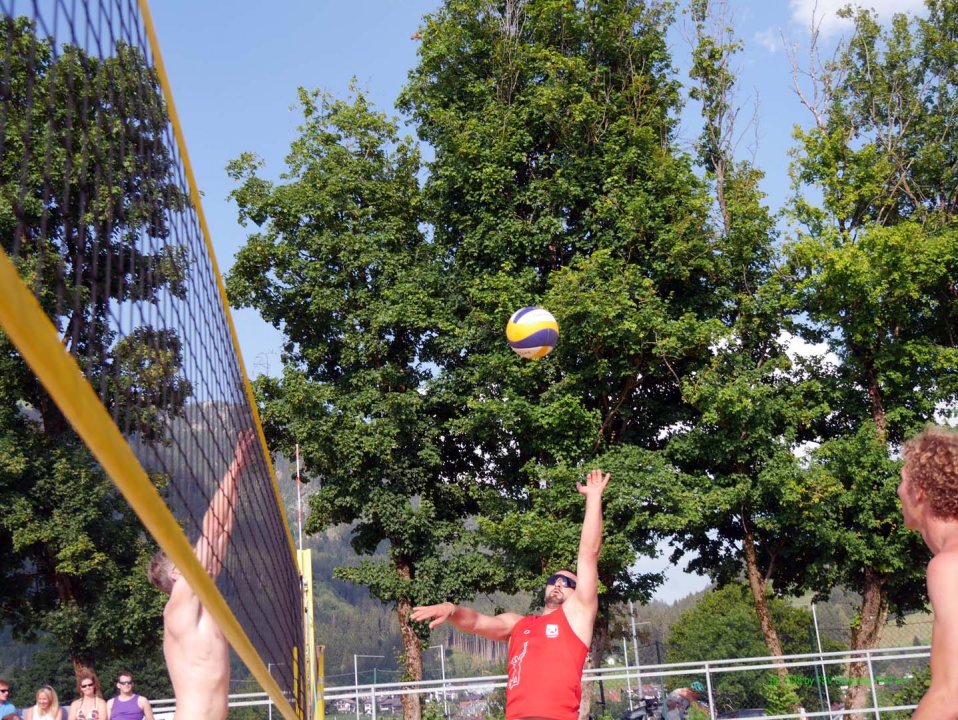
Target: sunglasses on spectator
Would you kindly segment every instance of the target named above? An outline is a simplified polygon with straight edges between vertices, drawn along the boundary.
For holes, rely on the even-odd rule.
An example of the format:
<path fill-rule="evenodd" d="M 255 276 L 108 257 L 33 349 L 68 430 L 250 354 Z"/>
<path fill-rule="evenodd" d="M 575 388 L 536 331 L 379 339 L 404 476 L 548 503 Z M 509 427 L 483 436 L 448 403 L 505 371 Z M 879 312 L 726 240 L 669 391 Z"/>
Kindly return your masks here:
<path fill-rule="evenodd" d="M 9 693 L 9 688 L 0 688 L 0 693 Z"/>
<path fill-rule="evenodd" d="M 576 589 L 576 581 L 564 575 L 558 574 L 554 574 L 548 578 L 546 585 L 558 585 L 570 589 Z"/>
<path fill-rule="evenodd" d="M 123 685 L 132 685 L 134 681 L 128 680 L 120 680 L 119 679 L 118 684 Z"/>
<path fill-rule="evenodd" d="M 80 687 L 84 689 L 94 687 L 94 684 L 92 683 L 88 683 L 86 684 L 81 684 Z"/>

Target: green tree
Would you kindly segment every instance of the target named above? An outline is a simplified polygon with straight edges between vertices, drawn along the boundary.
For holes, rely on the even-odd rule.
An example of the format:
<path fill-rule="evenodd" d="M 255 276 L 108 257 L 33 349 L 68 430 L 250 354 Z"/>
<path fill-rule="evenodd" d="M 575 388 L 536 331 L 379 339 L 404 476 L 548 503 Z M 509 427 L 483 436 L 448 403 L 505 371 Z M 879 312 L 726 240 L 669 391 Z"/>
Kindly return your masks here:
<path fill-rule="evenodd" d="M 816 540 L 822 549 L 807 567 L 813 586 L 822 592 L 839 583 L 860 593 L 863 603 L 852 636 L 853 649 L 875 647 L 889 614 L 900 614 L 925 603 L 922 580 L 927 553 L 918 537 L 904 529 L 895 493 L 899 464 L 894 458 L 903 438 L 934 418 L 935 410 L 956 400 L 958 236 L 955 225 L 954 167 L 948 159 L 954 146 L 958 104 L 954 57 L 958 47 L 958 10 L 952 2 L 929 1 L 926 20 L 896 16 L 888 28 L 880 26 L 872 12 L 847 10 L 854 23 L 854 35 L 822 73 L 818 104 L 807 103 L 814 122 L 809 128 L 796 130 L 798 145 L 792 170 L 796 190 L 791 209 L 798 235 L 785 247 L 800 333 L 808 342 L 825 342 L 835 362 L 819 361 L 813 369 L 822 384 L 824 411 L 815 429 L 823 444 L 813 457 L 813 467 L 835 490 L 822 509 Z M 847 705 L 856 708 L 865 700 L 861 686 L 853 686 Z M 861 677 L 866 669 L 859 663 L 850 668 L 851 677 Z"/>
<path fill-rule="evenodd" d="M 186 268 L 181 254 L 167 245 L 169 214 L 184 210 L 189 203 L 174 181 L 174 161 L 163 144 L 168 122 L 157 78 L 138 49 L 120 43 L 102 60 L 68 44 L 54 51 L 54 40 L 38 36 L 34 24 L 27 18 L 0 19 L 0 58 L 6 70 L 3 95 L 3 150 L 0 154 L 0 239 L 34 293 L 121 428 L 150 444 L 162 441 L 161 420 L 179 414 L 191 388 L 178 374 L 183 361 L 179 340 L 173 332 L 141 325 L 120 338 L 111 315 L 117 306 L 129 303 L 153 304 L 183 294 Z M 0 483 L 5 509 L 0 520 L 0 612 L 19 640 L 49 635 L 66 648 L 76 670 L 157 647 L 162 603 L 142 571 L 153 548 L 135 516 L 6 338 L 0 334 Z M 157 241 L 158 251 L 145 252 L 138 239 L 145 236 Z"/>
<path fill-rule="evenodd" d="M 689 413 L 681 398 L 681 380 L 702 362 L 710 342 L 709 321 L 720 310 L 715 287 L 725 280 L 715 256 L 723 252 L 703 230 L 707 204 L 689 158 L 676 148 L 675 137 L 679 89 L 672 76 L 665 35 L 672 18 L 669 6 L 646 2 L 572 3 L 555 0 L 450 0 L 423 23 L 420 60 L 399 100 L 435 153 L 424 188 L 436 248 L 449 264 L 443 308 L 450 316 L 438 341 L 436 388 L 458 412 L 450 425 L 449 454 L 496 487 L 496 499 L 485 512 L 484 535 L 504 550 L 513 587 L 539 590 L 551 567 L 574 562 L 574 537 L 581 510 L 571 484 L 581 464 L 616 466 L 608 507 L 618 519 L 606 522 L 605 550 L 599 564 L 604 599 L 644 598 L 655 580 L 630 573 L 636 554 L 648 552 L 653 538 L 646 520 L 656 488 L 672 473 L 649 455 L 662 448 L 664 436 Z M 550 356 L 532 363 L 513 356 L 502 341 L 502 329 L 513 310 L 532 303 L 547 307 L 559 320 L 563 336 Z M 594 662 L 600 662 L 608 644 L 608 614 L 603 610 L 596 624 Z"/>
<path fill-rule="evenodd" d="M 487 556 L 472 547 L 461 518 L 475 513 L 482 484 L 443 461 L 442 423 L 450 413 L 430 389 L 434 370 L 428 363 L 438 332 L 436 302 L 444 271 L 422 226 L 419 152 L 410 140 L 400 138 L 394 121 L 373 110 L 360 91 L 348 102 L 300 90 L 304 122 L 287 158 L 287 171 L 277 185 L 258 177 L 258 160 L 247 154 L 230 164 L 241 220 L 262 227 L 240 251 L 226 285 L 234 303 L 255 307 L 286 334 L 283 377 L 257 380 L 265 429 L 272 445 L 290 456 L 297 442 L 310 475 L 322 483 L 310 500 L 311 513 L 304 529 L 312 534 L 337 524 L 352 523 L 352 548 L 365 559 L 357 566 L 339 566 L 335 576 L 366 586 L 374 597 L 396 608 L 402 639 L 405 675 L 420 680 L 422 640 L 408 618 L 413 606 L 433 597 L 460 599 L 495 586 L 503 574 Z M 403 696 L 405 718 L 415 720 L 421 715 L 418 696 Z M 385 541 L 385 554 L 371 557 Z"/>
<path fill-rule="evenodd" d="M 767 654 L 765 639 L 748 585 L 741 583 L 731 583 L 720 589 L 707 592 L 692 609 L 685 611 L 673 625 L 667 638 L 667 662 L 695 662 L 733 658 L 761 657 Z M 752 707 L 783 693 L 769 688 L 792 687 L 807 695 L 815 691 L 812 684 L 783 682 L 778 675 L 768 672 L 743 671 L 713 674 L 712 679 L 714 696 L 721 707 Z M 786 654 L 808 653 L 812 618 L 809 610 L 794 607 L 785 601 L 769 595 L 766 605 L 776 627 Z M 792 693 L 792 706 L 798 698 Z M 788 705 L 782 712 L 790 712 Z M 791 681 L 794 676 L 784 676 Z M 810 696 L 804 702 L 809 705 Z"/>
<path fill-rule="evenodd" d="M 722 259 L 729 282 L 719 290 L 724 305 L 707 365 L 683 383 L 683 397 L 697 414 L 686 430 L 676 433 L 668 447 L 669 456 L 681 470 L 680 482 L 664 489 L 675 512 L 670 516 L 677 558 L 686 553 L 694 554 L 689 566 L 721 585 L 746 578 L 769 656 L 782 656 L 783 646 L 768 604 L 770 593 L 790 587 L 776 579 L 816 548 L 803 542 L 809 509 L 821 500 L 812 475 L 803 473 L 793 450 L 808 432 L 816 407 L 807 405 L 808 384 L 800 378 L 787 353 L 786 299 L 775 273 L 776 226 L 758 186 L 764 175 L 749 163 L 735 160 L 738 113 L 731 62 L 741 46 L 727 22 L 725 4 L 702 1 L 689 6 L 696 34 L 690 74 L 694 83 L 690 95 L 701 104 L 703 128 L 698 145 L 698 158 L 711 193 L 713 209 L 709 226 L 716 246 L 728 248 Z M 787 673 L 783 664 L 777 672 L 782 679 Z"/>

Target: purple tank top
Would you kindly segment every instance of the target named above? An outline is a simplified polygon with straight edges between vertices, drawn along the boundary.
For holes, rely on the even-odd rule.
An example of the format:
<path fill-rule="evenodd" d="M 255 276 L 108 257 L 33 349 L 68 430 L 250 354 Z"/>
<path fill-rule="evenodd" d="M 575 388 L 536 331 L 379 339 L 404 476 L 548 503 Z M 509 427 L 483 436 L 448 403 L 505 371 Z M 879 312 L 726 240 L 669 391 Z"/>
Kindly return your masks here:
<path fill-rule="evenodd" d="M 112 710 L 110 714 L 111 720 L 143 720 L 144 716 L 144 711 L 138 706 L 139 694 L 133 694 L 130 700 L 124 702 L 118 697 L 114 699 Z"/>

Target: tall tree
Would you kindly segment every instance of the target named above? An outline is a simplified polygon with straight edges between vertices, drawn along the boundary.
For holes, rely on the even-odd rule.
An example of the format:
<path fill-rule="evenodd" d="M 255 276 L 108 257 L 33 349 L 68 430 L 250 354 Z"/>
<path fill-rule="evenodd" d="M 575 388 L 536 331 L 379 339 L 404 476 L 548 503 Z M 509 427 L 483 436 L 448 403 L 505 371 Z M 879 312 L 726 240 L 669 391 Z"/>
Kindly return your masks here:
<path fill-rule="evenodd" d="M 176 333 L 142 324 L 120 338 L 112 315 L 118 305 L 141 303 L 146 306 L 183 294 L 186 268 L 181 254 L 167 245 L 169 214 L 184 210 L 189 203 L 174 181 L 174 162 L 164 144 L 168 121 L 157 78 L 138 49 L 119 43 L 103 59 L 39 35 L 31 19 L 7 17 L 0 20 L 0 64 L 5 68 L 0 95 L 3 116 L 0 161 L 0 241 L 14 262 L 119 425 L 148 445 L 163 440 L 163 420 L 180 413 L 191 388 L 179 375 L 183 357 Z M 5 508 L 0 518 L 0 609 L 20 640 L 51 633 L 70 653 L 75 671 L 94 668 L 95 663 L 157 646 L 162 603 L 142 571 L 153 549 L 136 517 L 4 335 L 0 334 L 0 486 Z M 138 241 L 145 236 L 157 241 L 157 252 L 145 252 Z"/>
<path fill-rule="evenodd" d="M 489 558 L 462 540 L 469 535 L 461 519 L 476 512 L 481 483 L 443 461 L 441 432 L 449 412 L 431 388 L 435 369 L 428 364 L 444 316 L 436 300 L 445 278 L 423 226 L 418 177 L 421 168 L 418 150 L 410 140 L 399 137 L 395 122 L 371 108 L 361 91 L 347 102 L 300 90 L 304 122 L 287 158 L 287 170 L 278 184 L 260 178 L 257 158 L 247 154 L 230 164 L 230 174 L 240 184 L 234 192 L 242 220 L 261 227 L 241 249 L 226 284 L 232 302 L 253 307 L 286 335 L 283 377 L 258 379 L 257 388 L 264 406 L 263 422 L 272 446 L 291 455 L 297 442 L 310 475 L 322 483 L 311 499 L 306 532 L 315 533 L 340 523 L 352 523 L 352 546 L 360 556 L 371 556 L 382 543 L 388 543 L 386 555 L 365 559 L 356 567 L 337 567 L 336 576 L 367 586 L 374 597 L 396 608 L 404 650 L 404 669 L 408 679 L 420 680 L 422 642 L 408 618 L 413 606 L 438 595 L 458 600 L 495 587 L 502 573 Z M 402 698 L 406 720 L 420 718 L 419 697 L 410 694 Z"/>
<path fill-rule="evenodd" d="M 676 508 L 672 516 L 677 556 L 693 553 L 690 568 L 708 575 L 720 585 L 745 577 L 769 656 L 783 656 L 784 649 L 768 605 L 774 581 L 812 547 L 804 547 L 802 523 L 818 496 L 802 473 L 794 451 L 815 410 L 804 405 L 803 388 L 786 352 L 787 326 L 782 315 L 787 305 L 775 274 L 775 224 L 758 186 L 763 176 L 751 163 L 734 159 L 743 132 L 731 63 L 741 46 L 730 27 L 726 3 L 695 0 L 689 8 L 696 35 L 690 74 L 694 83 L 689 95 L 700 103 L 703 123 L 697 154 L 713 199 L 709 231 L 717 237 L 715 244 L 727 250 L 721 257 L 729 282 L 719 292 L 724 305 L 720 326 L 716 327 L 709 364 L 684 383 L 684 398 L 697 412 L 696 419 L 670 442 L 669 455 L 684 472 L 679 478 L 687 481 L 664 489 Z M 777 671 L 782 678 L 787 672 L 782 664 Z"/>
<path fill-rule="evenodd" d="M 648 552 L 651 536 L 644 519 L 658 480 L 672 472 L 650 457 L 689 413 L 681 398 L 681 381 L 707 356 L 710 323 L 722 308 L 716 289 L 725 279 L 713 238 L 704 231 L 706 200 L 690 160 L 674 144 L 680 90 L 673 78 L 664 34 L 672 19 L 669 5 L 636 1 L 571 3 L 563 0 L 451 0 L 424 22 L 419 63 L 399 101 L 436 153 L 424 189 L 437 251 L 448 265 L 445 307 L 453 317 L 438 344 L 436 392 L 444 393 L 458 410 L 443 449 L 495 487 L 498 502 L 486 512 L 485 536 L 505 550 L 514 584 L 538 590 L 553 563 L 574 561 L 572 536 L 580 516 L 571 482 L 579 464 L 616 466 L 608 501 L 621 522 L 608 522 L 600 574 L 607 598 L 644 598 L 653 580 L 629 573 L 637 553 Z M 556 351 L 541 361 L 529 362 L 512 356 L 502 340 L 502 328 L 513 310 L 534 303 L 550 308 L 563 331 Z M 592 662 L 600 662 L 608 642 L 607 613 L 601 613 L 596 625 Z"/>
<path fill-rule="evenodd" d="M 934 418 L 936 408 L 952 405 L 958 395 L 958 347 L 958 234 L 956 226 L 956 175 L 953 153 L 958 125 L 958 86 L 954 60 L 958 45 L 958 10 L 953 3 L 930 0 L 926 20 L 896 16 L 888 28 L 881 27 L 872 12 L 847 11 L 854 21 L 854 35 L 819 76 L 820 86 L 804 92 L 814 123 L 795 134 L 799 142 L 793 169 L 796 189 L 792 210 L 799 232 L 786 248 L 801 332 L 810 341 L 825 342 L 837 361 L 819 368 L 827 410 L 817 428 L 823 444 L 814 456 L 814 468 L 829 479 L 837 491 L 822 522 L 821 551 L 810 566 L 820 590 L 838 582 L 861 593 L 862 605 L 851 643 L 856 650 L 877 645 L 887 617 L 922 605 L 926 598 L 920 591 L 927 555 L 918 538 L 904 529 L 895 495 L 899 466 L 895 455 L 903 437 Z M 865 699 L 860 691 L 850 693 L 848 707 L 858 707 Z M 849 670 L 853 677 L 866 671 L 860 663 Z"/>

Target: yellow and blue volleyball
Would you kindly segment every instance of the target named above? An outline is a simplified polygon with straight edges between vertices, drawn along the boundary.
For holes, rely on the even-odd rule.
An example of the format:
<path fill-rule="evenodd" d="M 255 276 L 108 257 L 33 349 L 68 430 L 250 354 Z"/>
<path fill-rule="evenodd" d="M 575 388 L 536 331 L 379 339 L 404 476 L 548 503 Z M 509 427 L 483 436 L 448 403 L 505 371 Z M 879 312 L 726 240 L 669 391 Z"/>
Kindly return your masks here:
<path fill-rule="evenodd" d="M 509 344 L 513 351 L 525 358 L 534 359 L 543 357 L 551 351 L 557 342 L 559 334 L 559 326 L 552 314 L 540 307 L 530 306 L 521 309 L 514 313 L 507 323 L 506 330 L 506 336 Z"/>

